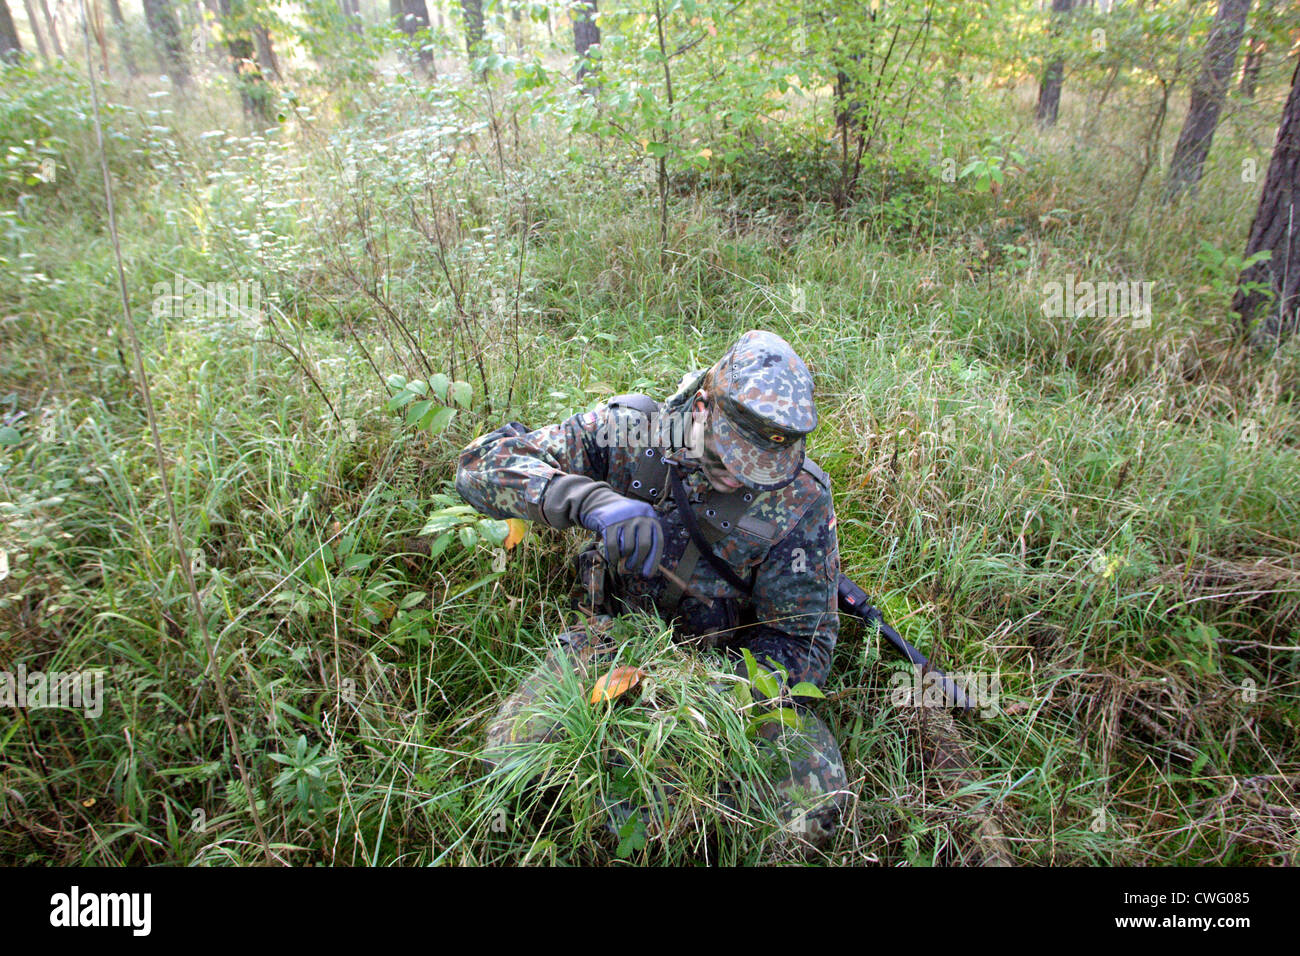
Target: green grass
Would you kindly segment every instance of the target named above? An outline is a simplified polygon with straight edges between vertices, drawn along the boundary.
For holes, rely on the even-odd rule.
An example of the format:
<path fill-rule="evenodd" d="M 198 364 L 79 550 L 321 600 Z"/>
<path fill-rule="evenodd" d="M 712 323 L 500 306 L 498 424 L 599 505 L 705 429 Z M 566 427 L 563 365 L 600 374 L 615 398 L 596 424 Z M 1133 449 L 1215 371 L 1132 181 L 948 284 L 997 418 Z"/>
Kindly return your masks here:
<path fill-rule="evenodd" d="M 1169 212 L 1144 191 L 1130 217 L 1124 167 L 1109 151 L 1021 131 L 1029 162 L 997 198 L 907 172 L 838 221 L 816 195 L 704 185 L 674 196 L 667 256 L 660 256 L 654 194 L 598 165 L 568 166 L 544 125 L 507 144 L 508 186 L 478 141 L 427 133 L 479 104 L 387 90 L 366 113 L 262 141 L 204 137 L 213 115 L 175 117 L 146 100 L 110 114 L 152 164 L 114 154 L 128 286 L 143 339 L 183 533 L 196 554 L 198 586 L 275 856 L 291 863 L 783 863 L 806 857 L 777 834 L 769 804 L 736 814 L 709 803 L 719 780 L 758 772 L 738 714 L 714 702 L 703 731 L 689 718 L 660 740 L 646 705 L 591 708 L 576 677 L 564 686 L 567 734 L 513 773 L 486 775 L 478 759 L 484 723 L 574 617 L 567 607 L 576 537 L 535 530 L 497 571 L 490 545 L 454 543 L 435 558 L 421 528 L 451 488 L 458 449 L 501 421 L 551 422 L 624 389 L 666 394 L 686 371 L 711 363 L 741 331 L 762 325 L 788 337 L 814 369 L 823 424 L 810 448 L 834 480 L 843 563 L 909 639 L 946 668 L 1000 673 L 998 714 L 963 722 L 980 775 L 960 794 L 942 786 L 923 758 L 918 712 L 889 702 L 893 657 L 846 619 L 821 714 L 839 736 L 856 797 L 850 821 L 820 861 L 924 865 L 968 860 L 973 807 L 996 810 L 1020 861 L 1037 864 L 1250 864 L 1295 862 L 1298 575 L 1297 348 L 1253 356 L 1236 342 L 1196 237 L 1239 248 L 1252 205 L 1231 180 L 1254 114 L 1230 117 L 1200 198 Z M 0 295 L 0 408 L 22 439 L 0 448 L 0 543 L 11 570 L 0 586 L 0 666 L 105 669 L 109 696 L 99 720 L 60 710 L 0 714 L 0 858 L 33 863 L 256 863 L 262 858 L 167 525 L 142 405 L 125 369 L 110 249 L 98 199 L 81 176 L 41 193 L 21 236 L 6 237 Z M 1147 330 L 1116 319 L 1045 319 L 1040 286 L 1069 271 L 1156 281 L 1156 318 Z M 259 277 L 277 301 L 267 321 L 152 316 L 152 284 L 179 274 L 207 281 Z M 439 436 L 413 430 L 385 408 L 388 374 L 423 377 L 431 370 L 471 382 L 475 401 Z M 599 802 L 620 787 L 653 792 L 665 761 L 687 770 L 679 816 L 629 842 L 607 835 Z M 666 708 L 685 708 L 710 679 L 644 621 L 623 651 L 655 673 Z M 340 177 L 337 157 L 351 150 L 367 175 Z M 61 131 L 87 157 L 84 124 Z M 424 163 L 434 147 L 467 162 Z M 621 751 L 620 773 L 601 756 Z"/>

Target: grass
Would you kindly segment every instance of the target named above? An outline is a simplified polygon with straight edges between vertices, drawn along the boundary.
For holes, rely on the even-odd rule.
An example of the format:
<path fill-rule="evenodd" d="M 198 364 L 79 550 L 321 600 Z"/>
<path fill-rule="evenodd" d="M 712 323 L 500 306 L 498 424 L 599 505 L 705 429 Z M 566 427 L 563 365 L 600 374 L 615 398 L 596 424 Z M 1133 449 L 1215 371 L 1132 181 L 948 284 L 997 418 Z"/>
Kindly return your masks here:
<path fill-rule="evenodd" d="M 974 813 L 995 810 L 1020 862 L 1035 864 L 1294 864 L 1297 690 L 1297 348 L 1255 356 L 1237 344 L 1197 238 L 1239 249 L 1254 200 L 1232 177 L 1260 119 L 1247 108 L 1229 116 L 1197 200 L 1166 211 L 1134 186 L 1121 113 L 1093 149 L 1077 149 L 1078 127 L 1039 137 L 1011 104 L 999 115 L 1029 157 L 996 198 L 912 173 L 868 182 L 870 199 L 838 220 L 815 195 L 699 184 L 674 196 L 668 254 L 661 259 L 653 194 L 612 166 L 568 164 L 543 125 L 507 143 L 503 178 L 488 132 L 437 132 L 481 108 L 472 97 L 412 96 L 400 86 L 378 89 L 363 113 L 293 126 L 271 140 L 205 135 L 217 122 L 140 99 L 113 112 L 124 251 L 180 514 L 275 856 L 296 864 L 553 863 L 786 863 L 810 858 L 778 834 L 770 801 L 737 813 L 716 803 L 719 780 L 762 778 L 736 709 L 709 696 L 707 663 L 680 654 L 653 620 L 630 627 L 622 653 L 653 672 L 660 705 L 583 706 L 587 685 L 571 677 L 556 704 L 568 732 L 506 773 L 486 773 L 479 759 L 484 723 L 574 617 L 567 607 L 576 537 L 536 531 L 501 559 L 483 539 L 433 555 L 425 521 L 451 494 L 456 454 L 473 436 L 506 420 L 549 423 L 624 389 L 666 394 L 686 371 L 711 363 L 741 331 L 762 325 L 790 338 L 815 372 L 822 423 L 811 452 L 833 477 L 843 562 L 905 636 L 948 669 L 999 673 L 998 713 L 962 723 L 979 777 L 949 787 L 924 754 L 923 712 L 889 703 L 895 660 L 846 619 L 821 714 L 840 739 L 855 796 L 850 820 L 820 862 L 929 865 L 969 861 Z M 256 863 L 261 857 L 168 531 L 141 406 L 121 358 L 110 256 L 96 198 L 82 176 L 41 192 L 5 242 L 0 410 L 21 438 L 0 448 L 0 543 L 10 571 L 0 586 L 0 666 L 106 670 L 109 699 L 99 720 L 58 709 L 0 715 L 0 859 L 31 863 Z M 1041 284 L 1068 273 L 1156 282 L 1155 321 L 1043 317 Z M 277 300 L 265 319 L 154 316 L 153 284 L 180 275 L 207 281 L 257 277 Z M 444 372 L 473 385 L 473 402 L 439 435 L 414 430 L 386 408 L 388 375 Z M 683 788 L 670 820 L 610 836 L 601 801 L 659 789 L 669 779 Z M 65 131 L 85 155 L 85 125 Z"/>

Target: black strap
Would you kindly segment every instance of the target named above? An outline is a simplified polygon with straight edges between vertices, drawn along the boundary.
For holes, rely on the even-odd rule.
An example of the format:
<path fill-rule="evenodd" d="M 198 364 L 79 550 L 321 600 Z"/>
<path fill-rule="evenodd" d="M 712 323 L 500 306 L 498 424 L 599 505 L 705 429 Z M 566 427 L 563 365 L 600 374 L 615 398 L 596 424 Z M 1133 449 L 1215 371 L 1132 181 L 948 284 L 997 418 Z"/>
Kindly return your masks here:
<path fill-rule="evenodd" d="M 685 487 L 677 467 L 670 464 L 669 469 L 672 493 L 678 512 L 696 548 L 716 571 L 733 587 L 745 594 L 752 594 L 753 587 L 742 579 L 728 564 L 716 555 L 702 533 L 698 520 L 688 500 Z"/>

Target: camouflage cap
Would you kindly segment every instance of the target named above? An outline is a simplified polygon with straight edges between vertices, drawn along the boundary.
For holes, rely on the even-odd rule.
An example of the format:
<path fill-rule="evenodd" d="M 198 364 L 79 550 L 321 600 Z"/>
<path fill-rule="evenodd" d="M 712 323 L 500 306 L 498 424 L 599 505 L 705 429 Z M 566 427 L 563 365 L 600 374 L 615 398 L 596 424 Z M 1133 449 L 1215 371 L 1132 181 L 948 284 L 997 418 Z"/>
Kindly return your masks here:
<path fill-rule="evenodd" d="M 813 397 L 813 379 L 807 367 L 783 338 L 767 331 L 749 331 L 743 335 L 714 367 L 713 410 L 709 418 L 722 460 L 739 481 L 761 491 L 777 490 L 794 480 L 802 466 L 805 452 L 804 436 L 817 428 L 818 418 Z"/>

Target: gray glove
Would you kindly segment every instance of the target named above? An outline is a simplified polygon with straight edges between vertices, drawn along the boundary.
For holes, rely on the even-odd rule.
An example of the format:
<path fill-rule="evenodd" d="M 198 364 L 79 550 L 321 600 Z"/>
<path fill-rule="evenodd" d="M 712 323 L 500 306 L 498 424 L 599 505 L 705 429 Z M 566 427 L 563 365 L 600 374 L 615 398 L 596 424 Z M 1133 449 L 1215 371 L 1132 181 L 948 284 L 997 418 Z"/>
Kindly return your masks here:
<path fill-rule="evenodd" d="M 614 491 L 607 483 L 594 481 L 582 475 L 559 475 L 552 479 L 543 496 L 542 511 L 547 522 L 555 527 L 571 527 L 575 524 L 602 535 L 604 556 L 614 568 L 621 569 L 625 560 L 630 568 L 645 577 L 652 577 L 662 556 L 665 540 L 662 526 L 656 513 L 649 504 L 626 497 Z"/>

